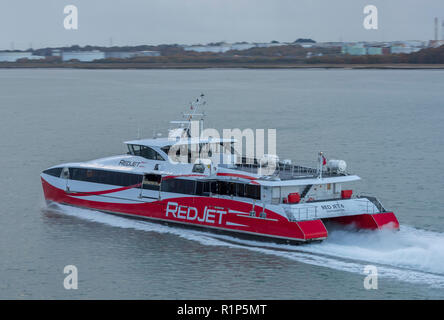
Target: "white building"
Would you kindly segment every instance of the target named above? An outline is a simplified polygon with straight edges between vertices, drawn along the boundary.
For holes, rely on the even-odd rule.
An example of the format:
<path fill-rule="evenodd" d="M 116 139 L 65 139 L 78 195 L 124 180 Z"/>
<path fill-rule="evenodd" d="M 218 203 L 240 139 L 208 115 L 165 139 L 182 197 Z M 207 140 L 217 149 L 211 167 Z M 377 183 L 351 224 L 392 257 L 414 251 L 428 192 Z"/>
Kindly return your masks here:
<path fill-rule="evenodd" d="M 160 56 L 160 52 L 158 51 L 137 51 L 136 53 L 135 51 L 135 56 L 139 57 L 154 56 Z"/>
<path fill-rule="evenodd" d="M 280 46 L 285 46 L 290 44 L 288 43 L 282 43 L 277 42 L 273 43 L 255 43 L 256 48 L 257 47 L 264 48 Z"/>
<path fill-rule="evenodd" d="M 363 43 L 354 43 L 350 44 L 343 45 L 341 50 L 342 54 L 357 55 L 366 55 L 367 53 L 367 51 Z"/>
<path fill-rule="evenodd" d="M 304 48 L 310 48 L 316 46 L 316 43 L 310 42 L 306 42 L 303 41 L 299 42 L 295 42 L 291 44 L 294 45 L 299 45 L 303 47 Z"/>
<path fill-rule="evenodd" d="M 227 43 L 223 43 L 216 45 L 200 45 L 184 46 L 185 51 L 205 52 L 218 53 L 224 53 L 231 50 L 240 50 L 238 51 L 246 50 L 257 47 L 260 48 L 265 48 L 279 46 L 289 45 L 289 43 L 279 43 L 237 43 L 231 44 Z"/>
<path fill-rule="evenodd" d="M 154 57 L 159 56 L 161 55 L 159 51 L 127 51 L 129 52 L 121 51 L 113 51 L 111 52 L 105 52 L 105 58 L 106 58 L 129 59 L 135 57 L 148 57 L 146 56 Z"/>
<path fill-rule="evenodd" d="M 312 43 L 313 47 L 326 48 L 340 48 L 346 44 L 342 42 L 318 42 L 316 43 Z"/>
<path fill-rule="evenodd" d="M 243 50 L 247 50 L 251 48 L 254 48 L 255 46 L 254 44 L 246 43 L 236 43 L 231 45 L 231 50 L 237 50 L 241 51 Z"/>
<path fill-rule="evenodd" d="M 52 49 L 51 51 L 51 55 L 55 57 L 61 57 L 62 55 L 62 50 L 60 49 Z"/>
<path fill-rule="evenodd" d="M 393 54 L 402 54 L 400 53 L 408 54 L 419 51 L 422 49 L 418 47 L 402 46 L 392 46 L 390 49 L 390 53 Z"/>
<path fill-rule="evenodd" d="M 13 52 L 0 52 L 0 62 L 15 62 L 20 59 L 37 60 L 43 59 L 46 57 L 42 56 L 36 56 L 32 55 L 32 52 L 25 52 L 15 51 Z"/>
<path fill-rule="evenodd" d="M 113 52 L 105 52 L 105 58 L 111 58 L 122 59 L 126 59 L 131 58 L 135 56 L 135 52 L 127 52 L 119 51 L 115 51 Z"/>
<path fill-rule="evenodd" d="M 418 47 L 422 48 L 426 47 L 427 43 L 426 41 L 416 40 L 406 40 L 408 41 L 403 41 L 403 43 L 405 46 L 414 47 Z"/>
<path fill-rule="evenodd" d="M 97 50 L 92 50 L 94 51 L 64 51 L 62 54 L 62 61 L 67 61 L 76 60 L 84 62 L 91 62 L 95 60 L 105 59 L 105 53 L 101 51 Z"/>
<path fill-rule="evenodd" d="M 217 46 L 203 45 L 202 46 L 196 45 L 185 47 L 184 48 L 185 51 L 206 52 L 217 53 L 223 53 L 228 51 L 231 50 L 231 45 L 227 44 Z"/>
<path fill-rule="evenodd" d="M 381 47 L 367 47 L 367 54 L 370 55 L 382 55 L 383 53 L 383 48 Z"/>

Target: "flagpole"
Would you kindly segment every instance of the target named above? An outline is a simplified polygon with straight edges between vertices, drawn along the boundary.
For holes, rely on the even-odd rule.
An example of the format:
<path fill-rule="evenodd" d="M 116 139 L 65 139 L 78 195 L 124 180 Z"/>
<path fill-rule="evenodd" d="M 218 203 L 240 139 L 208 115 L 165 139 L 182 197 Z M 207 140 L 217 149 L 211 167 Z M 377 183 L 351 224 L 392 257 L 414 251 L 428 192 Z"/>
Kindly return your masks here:
<path fill-rule="evenodd" d="M 323 153 L 321 152 L 319 152 L 319 177 L 317 178 L 322 179 L 322 175 L 323 163 Z"/>

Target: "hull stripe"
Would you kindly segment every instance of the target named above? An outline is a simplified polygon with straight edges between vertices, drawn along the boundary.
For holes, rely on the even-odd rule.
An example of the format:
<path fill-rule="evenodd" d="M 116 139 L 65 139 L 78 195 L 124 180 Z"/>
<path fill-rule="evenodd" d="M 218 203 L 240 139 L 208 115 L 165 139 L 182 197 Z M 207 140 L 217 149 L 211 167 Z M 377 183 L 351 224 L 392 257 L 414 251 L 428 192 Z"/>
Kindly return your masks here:
<path fill-rule="evenodd" d="M 217 173 L 217 176 L 222 176 L 235 177 L 245 179 L 251 180 L 255 180 L 258 178 L 254 177 L 253 177 L 245 175 L 240 174 L 224 173 Z"/>
<path fill-rule="evenodd" d="M 141 183 L 140 183 L 138 184 L 137 184 L 126 187 L 117 188 L 100 191 L 88 192 L 67 192 L 65 191 L 66 194 L 70 196 L 82 197 L 83 196 L 90 196 L 108 194 L 118 192 L 134 188 L 137 188 L 141 186 Z"/>

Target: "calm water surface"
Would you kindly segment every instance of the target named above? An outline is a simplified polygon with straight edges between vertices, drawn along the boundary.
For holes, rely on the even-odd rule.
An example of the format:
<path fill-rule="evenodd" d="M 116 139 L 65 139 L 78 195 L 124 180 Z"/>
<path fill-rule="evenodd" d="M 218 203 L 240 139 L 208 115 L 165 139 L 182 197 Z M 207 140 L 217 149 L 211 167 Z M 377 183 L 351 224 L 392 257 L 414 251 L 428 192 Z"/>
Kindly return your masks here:
<path fill-rule="evenodd" d="M 0 298 L 19 299 L 61 298 L 186 299 L 228 298 L 235 299 L 405 299 L 444 298 L 444 147 L 444 71 L 344 70 L 185 70 L 107 71 L 81 70 L 0 70 L 0 182 Z M 401 232 L 354 232 L 332 229 L 329 239 L 322 243 L 296 247 L 241 241 L 233 242 L 231 237 L 215 238 L 211 235 L 112 216 L 92 211 L 62 207 L 49 210 L 44 204 L 39 175 L 43 169 L 62 162 L 87 160 L 126 152 L 122 141 L 137 138 L 138 131 L 150 138 L 154 129 L 162 128 L 185 111 L 190 100 L 202 92 L 207 95 L 207 126 L 218 128 L 277 128 L 278 153 L 284 158 L 315 161 L 317 152 L 323 150 L 328 157 L 346 160 L 351 171 L 363 178 L 351 186 L 355 191 L 377 195 L 386 207 L 395 211 L 401 223 Z M 63 267 L 72 264 L 78 267 L 79 274 L 79 290 L 63 289 Z M 368 263 L 379 267 L 379 290 L 364 290 L 364 268 Z"/>

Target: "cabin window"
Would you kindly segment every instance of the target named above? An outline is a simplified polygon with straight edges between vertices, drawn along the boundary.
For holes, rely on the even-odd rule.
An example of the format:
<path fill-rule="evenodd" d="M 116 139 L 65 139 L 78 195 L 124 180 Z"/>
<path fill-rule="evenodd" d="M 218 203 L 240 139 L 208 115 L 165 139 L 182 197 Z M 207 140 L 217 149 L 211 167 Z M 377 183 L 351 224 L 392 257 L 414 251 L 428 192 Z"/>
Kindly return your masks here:
<path fill-rule="evenodd" d="M 56 168 L 48 169 L 42 172 L 45 174 L 47 174 L 55 177 L 59 177 L 61 176 L 62 168 L 60 167 L 61 168 Z"/>
<path fill-rule="evenodd" d="M 122 172 L 109 171 L 103 170 L 80 168 L 69 168 L 69 175 L 71 180 L 83 181 L 88 182 L 104 184 L 120 186 L 130 186 L 140 184 L 142 181 L 142 175 Z"/>
<path fill-rule="evenodd" d="M 209 182 L 199 182 L 196 190 L 199 191 L 203 188 L 209 191 L 202 191 L 207 193 L 211 191 L 212 194 L 226 195 L 230 196 L 243 197 L 255 199 L 260 199 L 260 185 L 252 185 L 241 183 L 237 183 L 226 181 L 211 181 Z M 199 183 L 204 184 L 203 187 L 199 187 Z"/>
<path fill-rule="evenodd" d="M 164 192 L 180 193 L 185 194 L 195 194 L 196 181 L 195 180 L 191 180 L 179 179 L 170 178 L 170 179 L 163 180 L 161 184 L 161 191 Z"/>
<path fill-rule="evenodd" d="M 229 188 L 227 183 L 223 181 L 219 181 L 218 184 L 218 194 L 223 195 L 229 195 Z"/>
<path fill-rule="evenodd" d="M 169 151 L 171 146 L 164 146 L 166 147 L 162 147 L 161 149 L 164 153 L 168 155 Z"/>
<path fill-rule="evenodd" d="M 210 181 L 196 181 L 196 195 L 204 195 L 208 196 L 210 193 Z"/>
<path fill-rule="evenodd" d="M 156 151 L 150 147 L 139 145 L 128 145 L 129 151 L 130 154 L 143 157 L 150 160 L 159 160 L 164 161 L 165 159 Z"/>
<path fill-rule="evenodd" d="M 87 170 L 86 173 L 86 177 L 89 179 L 93 177 L 93 170 Z"/>
<path fill-rule="evenodd" d="M 236 194 L 240 197 L 244 197 L 245 195 L 245 184 L 238 184 L 240 183 L 236 184 Z"/>
<path fill-rule="evenodd" d="M 259 185 L 252 185 L 240 183 L 236 183 L 227 181 L 218 181 L 214 180 L 210 181 L 195 180 L 191 180 L 176 178 L 172 178 L 161 180 L 160 175 L 150 174 L 146 174 L 143 183 L 143 189 L 159 190 L 159 184 L 161 192 L 167 192 L 203 196 L 208 196 L 211 194 L 215 194 L 250 198 L 259 200 L 261 193 Z"/>
<path fill-rule="evenodd" d="M 194 164 L 192 170 L 192 172 L 197 173 L 203 173 L 205 172 L 205 168 L 204 164 L 198 163 L 199 164 Z"/>
<path fill-rule="evenodd" d="M 254 185 L 246 184 L 245 187 L 245 191 L 246 197 L 254 199 L 260 199 L 260 186 L 258 185 Z"/>

